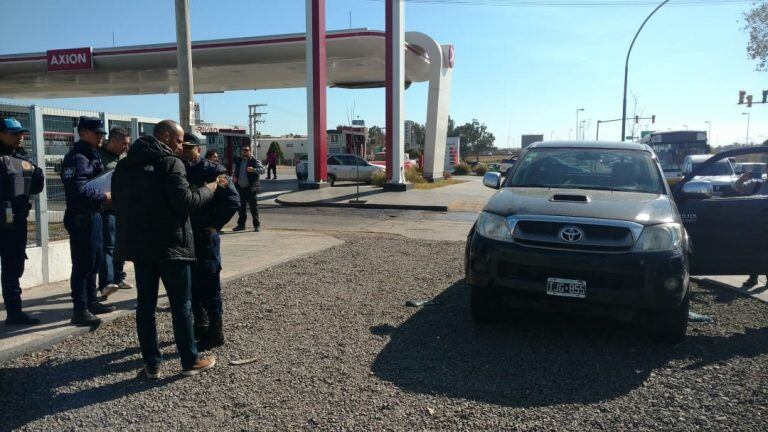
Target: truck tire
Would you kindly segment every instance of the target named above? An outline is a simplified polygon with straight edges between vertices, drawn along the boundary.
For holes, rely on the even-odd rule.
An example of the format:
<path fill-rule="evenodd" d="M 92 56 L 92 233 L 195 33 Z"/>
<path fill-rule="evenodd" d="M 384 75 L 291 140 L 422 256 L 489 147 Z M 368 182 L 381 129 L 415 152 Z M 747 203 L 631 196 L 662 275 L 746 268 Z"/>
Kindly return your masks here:
<path fill-rule="evenodd" d="M 690 301 L 687 294 L 680 305 L 673 309 L 662 311 L 649 313 L 647 318 L 648 320 L 647 324 L 650 335 L 655 341 L 672 344 L 679 343 L 684 337 L 686 333 L 688 324 L 688 315 L 690 307 Z"/>
<path fill-rule="evenodd" d="M 477 286 L 469 285 L 470 297 L 470 313 L 473 321 L 477 322 L 490 323 L 499 321 L 503 315 L 503 296 L 498 293 L 492 286 Z"/>

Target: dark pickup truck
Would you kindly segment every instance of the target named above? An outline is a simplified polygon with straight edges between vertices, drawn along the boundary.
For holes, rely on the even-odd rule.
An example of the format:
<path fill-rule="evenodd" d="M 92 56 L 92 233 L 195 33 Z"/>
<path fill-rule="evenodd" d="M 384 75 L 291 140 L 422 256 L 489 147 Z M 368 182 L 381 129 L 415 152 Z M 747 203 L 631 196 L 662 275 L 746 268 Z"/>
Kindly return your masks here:
<path fill-rule="evenodd" d="M 498 173 L 487 173 L 483 183 L 500 191 L 491 198 L 472 229 L 467 240 L 465 262 L 466 280 L 470 290 L 470 311 L 475 321 L 493 321 L 501 318 L 505 301 L 514 307 L 541 309 L 565 309 L 592 314 L 604 314 L 639 323 L 660 341 L 677 342 L 684 337 L 689 317 L 689 274 L 746 274 L 765 271 L 768 259 L 768 202 L 764 196 L 714 197 L 711 184 L 691 180 L 703 169 L 721 158 L 713 158 L 680 181 L 675 196 L 665 181 L 655 153 L 646 145 L 632 143 L 549 142 L 533 144 L 526 149 L 502 184 Z M 721 157 L 732 157 L 729 151 Z"/>

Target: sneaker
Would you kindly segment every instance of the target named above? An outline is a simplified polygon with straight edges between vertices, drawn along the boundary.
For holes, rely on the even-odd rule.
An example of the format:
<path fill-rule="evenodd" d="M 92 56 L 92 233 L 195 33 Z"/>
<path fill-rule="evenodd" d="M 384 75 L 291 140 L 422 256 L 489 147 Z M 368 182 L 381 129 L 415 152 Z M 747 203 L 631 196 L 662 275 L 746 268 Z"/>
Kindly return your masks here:
<path fill-rule="evenodd" d="M 201 357 L 189 368 L 185 368 L 182 372 L 182 376 L 193 376 L 210 369 L 214 367 L 216 363 L 216 359 L 213 355 L 208 357 Z"/>
<path fill-rule="evenodd" d="M 254 226 L 254 231 L 256 232 L 260 232 L 261 230 L 260 231 L 260 226 L 256 226 L 255 228 Z"/>
<path fill-rule="evenodd" d="M 5 325 L 36 325 L 41 322 L 38 318 L 33 318 L 29 315 L 21 311 L 13 313 L 9 313 L 5 321 Z"/>
<path fill-rule="evenodd" d="M 101 324 L 102 320 L 90 312 L 86 310 L 87 311 L 74 312 L 71 321 L 71 323 L 77 326 L 97 326 Z"/>
<path fill-rule="evenodd" d="M 245 226 L 237 226 L 231 231 L 236 232 L 243 231 L 245 230 Z"/>
<path fill-rule="evenodd" d="M 147 378 L 151 380 L 155 380 L 159 379 L 159 375 L 160 371 L 158 366 L 151 366 L 145 365 L 144 368 L 144 373 Z"/>
<path fill-rule="evenodd" d="M 117 284 L 119 289 L 127 290 L 134 289 L 134 286 L 128 282 L 122 281 Z"/>
<path fill-rule="evenodd" d="M 102 303 L 97 302 L 89 304 L 88 309 L 89 312 L 96 315 L 109 313 L 114 312 L 117 308 L 112 305 L 106 305 Z"/>
<path fill-rule="evenodd" d="M 107 299 L 111 295 L 118 291 L 119 287 L 117 284 L 108 284 L 101 290 L 102 292 L 102 298 Z"/>

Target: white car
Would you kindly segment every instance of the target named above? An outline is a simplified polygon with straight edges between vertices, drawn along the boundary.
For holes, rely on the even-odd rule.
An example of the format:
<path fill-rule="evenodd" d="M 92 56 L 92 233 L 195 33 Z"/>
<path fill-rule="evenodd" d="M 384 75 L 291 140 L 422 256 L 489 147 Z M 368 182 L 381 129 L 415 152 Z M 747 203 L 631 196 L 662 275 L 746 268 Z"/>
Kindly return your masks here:
<path fill-rule="evenodd" d="M 730 160 L 726 158 L 720 160 L 699 175 L 694 178 L 697 180 L 705 180 L 711 183 L 713 187 L 713 194 L 716 196 L 728 195 L 733 194 L 732 186 L 738 177 Z M 682 173 L 684 176 L 691 172 L 699 165 L 709 159 L 713 155 L 707 154 L 701 155 L 687 155 L 683 161 L 682 168 Z"/>
<path fill-rule="evenodd" d="M 360 181 L 366 182 L 370 180 L 372 175 L 377 172 L 384 172 L 385 168 L 380 166 L 374 165 L 357 156 L 349 154 L 342 154 L 338 155 L 329 155 L 327 158 L 327 175 L 328 181 L 332 187 L 336 181 L 355 181 L 359 178 Z M 297 177 L 301 182 L 307 179 L 307 156 L 303 155 L 300 159 L 296 166 L 296 173 Z"/>

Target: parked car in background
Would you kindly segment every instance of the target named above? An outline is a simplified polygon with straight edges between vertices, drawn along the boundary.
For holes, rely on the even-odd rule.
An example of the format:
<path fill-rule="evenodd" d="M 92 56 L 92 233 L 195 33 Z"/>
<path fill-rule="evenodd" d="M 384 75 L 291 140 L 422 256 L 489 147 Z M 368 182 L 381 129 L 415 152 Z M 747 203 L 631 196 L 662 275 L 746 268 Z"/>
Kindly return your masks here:
<path fill-rule="evenodd" d="M 383 172 L 384 168 L 380 166 L 374 165 L 357 156 L 349 154 L 342 154 L 340 155 L 331 155 L 327 156 L 327 179 L 332 187 L 336 181 L 356 181 L 359 177 L 359 180 L 365 182 L 370 181 L 372 175 L 377 172 Z M 304 155 L 299 160 L 296 166 L 296 176 L 301 181 L 305 181 L 308 173 L 307 164 L 308 157 Z"/>
<path fill-rule="evenodd" d="M 732 186 L 734 182 L 739 178 L 735 171 L 731 159 L 727 158 L 723 158 L 698 173 L 694 179 L 697 180 L 704 180 L 710 182 L 713 188 L 713 194 L 716 196 L 728 196 L 734 193 Z M 682 166 L 682 172 L 683 176 L 687 175 L 694 171 L 704 162 L 711 158 L 712 154 L 704 155 L 689 155 L 684 158 Z"/>
<path fill-rule="evenodd" d="M 501 190 L 491 198 L 470 232 L 465 250 L 465 271 L 470 293 L 470 313 L 475 321 L 495 321 L 501 317 L 505 302 L 513 307 L 603 314 L 639 323 L 660 341 L 678 342 L 686 333 L 689 307 L 689 262 L 691 250 L 680 216 L 653 149 L 644 144 L 555 141 L 534 143 L 523 151 L 511 175 L 502 180 L 498 173 L 485 174 L 484 185 Z"/>

